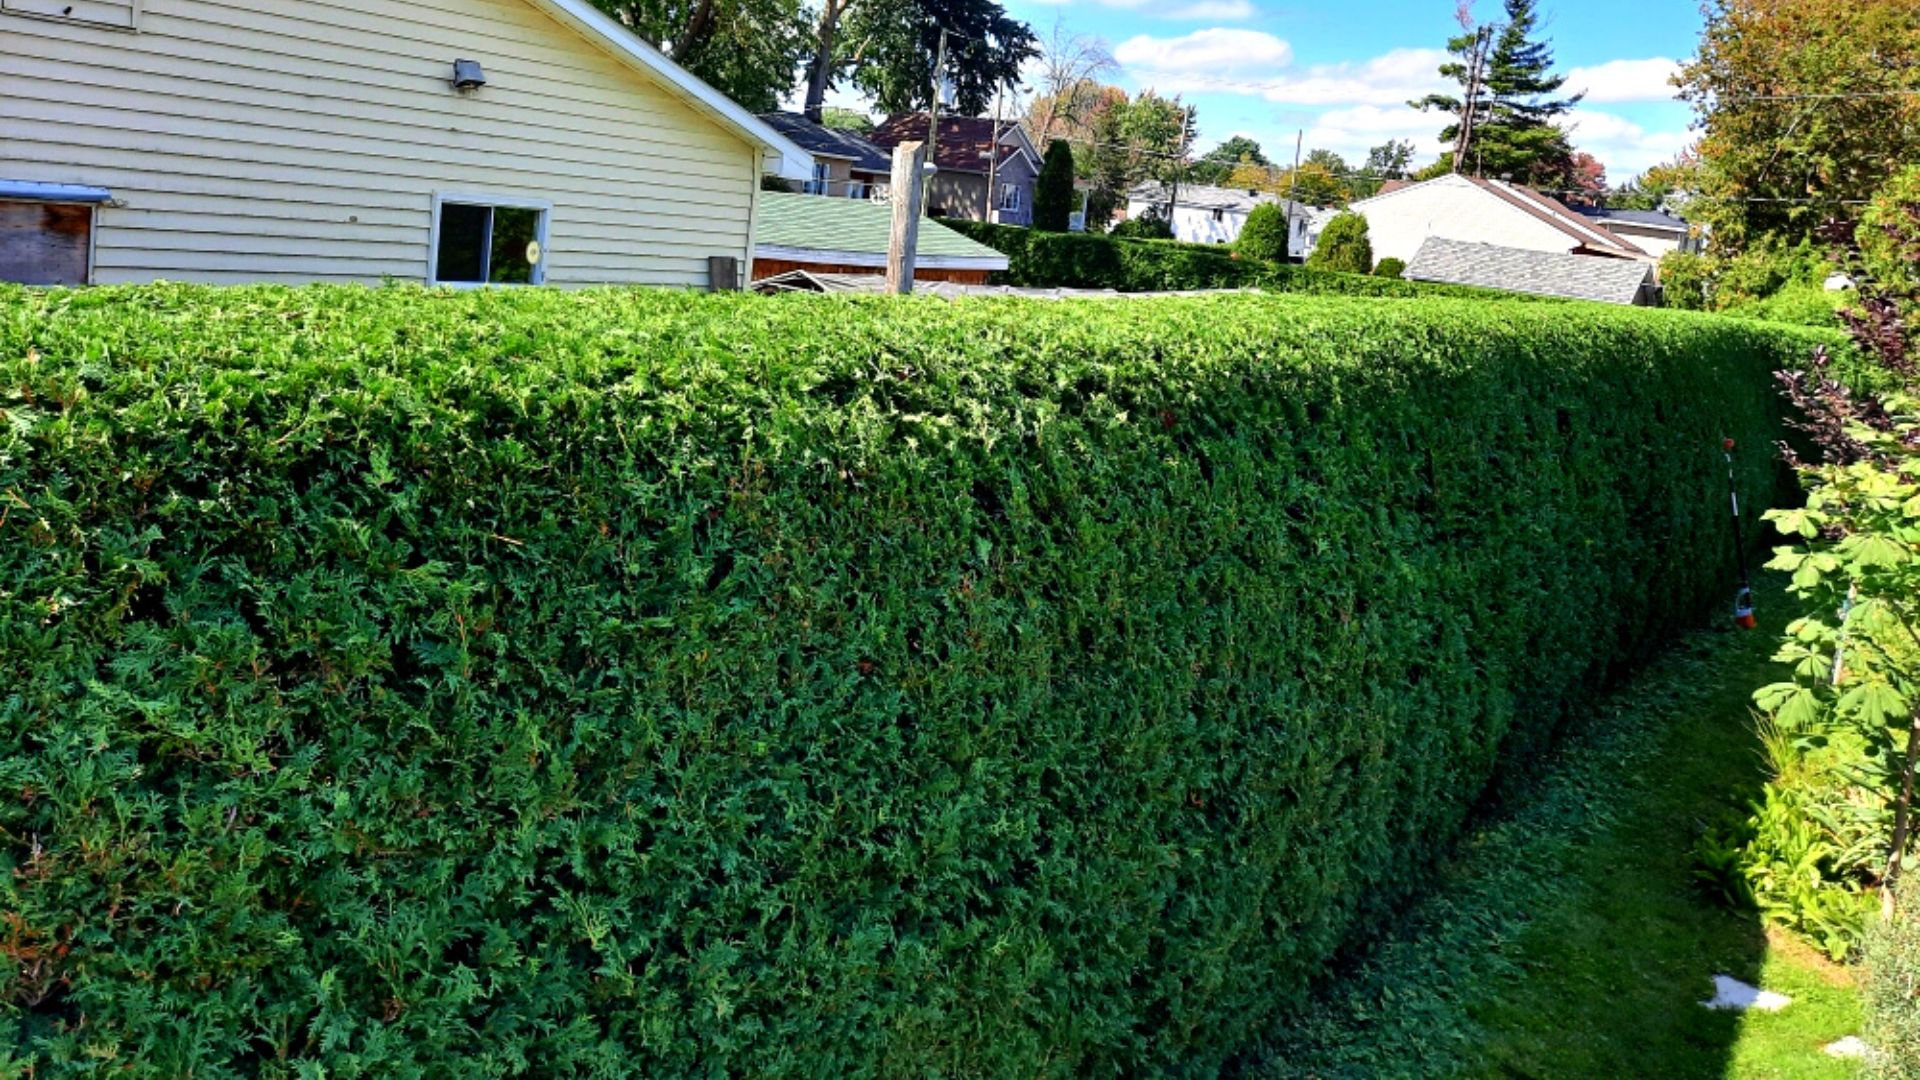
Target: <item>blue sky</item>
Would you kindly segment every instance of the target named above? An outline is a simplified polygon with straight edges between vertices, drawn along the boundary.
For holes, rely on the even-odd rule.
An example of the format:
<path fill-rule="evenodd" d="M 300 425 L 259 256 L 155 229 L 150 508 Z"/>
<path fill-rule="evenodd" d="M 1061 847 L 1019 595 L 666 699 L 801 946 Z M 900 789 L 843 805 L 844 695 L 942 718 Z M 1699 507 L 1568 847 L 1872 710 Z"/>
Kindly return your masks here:
<path fill-rule="evenodd" d="M 1233 134 L 1251 135 L 1275 161 L 1291 156 L 1295 130 L 1306 130 L 1306 146 L 1333 149 L 1357 164 L 1368 147 L 1392 138 L 1414 138 L 1423 162 L 1437 153 L 1442 118 L 1407 108 L 1404 101 L 1443 87 L 1435 73 L 1446 39 L 1457 30 L 1452 0 L 1010 0 L 1008 7 L 1046 40 L 1058 18 L 1067 31 L 1102 38 L 1121 65 L 1116 81 L 1132 92 L 1150 86 L 1198 105 L 1203 149 Z M 1560 70 L 1574 75 L 1567 89 L 1587 89 L 1589 96 L 1573 118 L 1573 142 L 1606 164 L 1616 184 L 1675 154 L 1689 142 L 1690 109 L 1674 100 L 1666 77 L 1694 50 L 1702 21 L 1696 0 L 1541 0 L 1541 17 Z M 1500 0 L 1478 0 L 1475 13 L 1488 21 L 1499 16 Z"/>

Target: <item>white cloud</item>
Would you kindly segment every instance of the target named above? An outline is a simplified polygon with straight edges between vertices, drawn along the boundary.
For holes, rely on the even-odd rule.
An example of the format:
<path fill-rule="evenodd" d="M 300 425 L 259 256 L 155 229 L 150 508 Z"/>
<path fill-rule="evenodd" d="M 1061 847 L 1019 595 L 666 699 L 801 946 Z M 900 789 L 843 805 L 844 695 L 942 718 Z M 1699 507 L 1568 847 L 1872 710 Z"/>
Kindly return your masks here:
<path fill-rule="evenodd" d="M 1099 6 L 1134 11 L 1151 17 L 1179 21 L 1242 21 L 1253 17 L 1259 12 L 1250 0 L 1150 0 L 1092 0 Z M 1075 0 L 1030 0 L 1034 3 L 1050 6 L 1064 6 Z"/>
<path fill-rule="evenodd" d="M 1163 17 L 1173 20 L 1194 21 L 1240 21 L 1252 18 L 1257 12 L 1250 0 L 1197 0 L 1192 3 L 1167 11 Z"/>
<path fill-rule="evenodd" d="M 1577 68 L 1569 72 L 1564 91 L 1572 93 L 1585 93 L 1587 102 L 1604 103 L 1647 102 L 1672 100 L 1677 91 L 1670 81 L 1681 66 L 1675 61 L 1665 57 L 1637 60 L 1616 60 L 1589 67 Z"/>
<path fill-rule="evenodd" d="M 1198 30 L 1180 37 L 1162 38 L 1140 35 L 1121 43 L 1114 50 L 1115 59 L 1138 78 L 1170 92 L 1208 88 L 1199 84 L 1222 79 L 1247 78 L 1285 67 L 1292 61 L 1292 48 L 1285 40 L 1260 31 L 1217 27 Z"/>
<path fill-rule="evenodd" d="M 1403 107 L 1362 105 L 1323 113 L 1306 132 L 1305 146 L 1333 150 L 1355 165 L 1364 160 L 1367 150 L 1392 140 L 1411 140 L 1416 148 L 1415 163 L 1422 166 L 1447 147 L 1437 137 L 1446 122 L 1444 118 Z"/>
<path fill-rule="evenodd" d="M 1450 84 L 1438 72 L 1438 67 L 1448 59 L 1442 50 L 1402 48 L 1365 61 L 1312 66 L 1299 74 L 1284 76 L 1261 87 L 1261 95 L 1271 102 L 1314 105 L 1348 104 L 1399 105 L 1433 92 L 1446 89 Z"/>
<path fill-rule="evenodd" d="M 1401 48 L 1364 61 L 1316 65 L 1290 72 L 1291 50 L 1284 41 L 1259 32 L 1215 28 L 1172 40 L 1140 36 L 1123 43 L 1114 55 L 1137 81 L 1167 92 L 1206 92 L 1256 96 L 1277 104 L 1314 105 L 1400 105 L 1451 85 L 1437 71 L 1448 56 L 1441 50 Z M 1205 48 L 1195 47 L 1204 36 Z"/>
<path fill-rule="evenodd" d="M 1675 156 L 1696 137 L 1685 128 L 1650 131 L 1641 125 L 1614 114 L 1579 107 L 1564 124 L 1574 148 L 1591 153 L 1607 167 L 1610 182 L 1617 184 Z"/>

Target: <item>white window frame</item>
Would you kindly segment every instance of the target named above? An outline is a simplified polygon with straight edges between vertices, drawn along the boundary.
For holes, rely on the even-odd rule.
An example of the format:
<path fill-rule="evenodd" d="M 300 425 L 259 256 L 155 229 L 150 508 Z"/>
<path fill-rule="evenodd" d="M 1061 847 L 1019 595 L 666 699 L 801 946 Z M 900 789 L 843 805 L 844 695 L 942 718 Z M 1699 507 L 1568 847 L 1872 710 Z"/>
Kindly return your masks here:
<path fill-rule="evenodd" d="M 67 3 L 60 0 L 0 0 L 0 14 L 5 14 L 125 32 L 140 32 L 145 0 L 73 0 Z M 110 13 L 114 18 L 101 17 Z"/>
<path fill-rule="evenodd" d="M 816 159 L 813 166 L 812 175 L 805 185 L 805 193 L 812 195 L 829 195 L 831 184 L 831 168 L 830 163 Z"/>
<path fill-rule="evenodd" d="M 427 257 L 426 281 L 429 285 L 452 288 L 510 288 L 525 287 L 517 283 L 509 284 L 489 282 L 441 281 L 437 277 L 443 206 L 448 204 L 534 210 L 539 212 L 536 239 L 541 248 L 541 260 L 533 267 L 529 286 L 545 285 L 550 254 L 549 233 L 553 206 L 550 200 L 520 196 L 446 192 L 435 192 L 432 199 L 430 236 Z M 487 249 L 491 253 L 491 234 Z"/>
<path fill-rule="evenodd" d="M 1017 184 L 1010 182 L 1002 182 L 998 201 L 997 210 L 1004 212 L 1020 212 L 1022 201 L 1020 197 L 1021 188 Z"/>

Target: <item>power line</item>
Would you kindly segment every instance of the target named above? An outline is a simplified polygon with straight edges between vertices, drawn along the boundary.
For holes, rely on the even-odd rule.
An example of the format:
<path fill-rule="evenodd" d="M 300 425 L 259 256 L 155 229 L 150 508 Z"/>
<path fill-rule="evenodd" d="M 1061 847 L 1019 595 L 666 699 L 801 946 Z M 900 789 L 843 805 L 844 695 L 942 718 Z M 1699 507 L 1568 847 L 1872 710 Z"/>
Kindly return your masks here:
<path fill-rule="evenodd" d="M 1221 164 L 1232 168 L 1252 167 L 1267 173 L 1269 184 L 1277 184 L 1279 178 L 1291 172 L 1286 166 L 1248 162 L 1232 163 L 1206 158 L 1193 159 L 1163 151 L 1152 150 L 1137 144 L 1097 142 L 1089 139 L 1066 137 L 1057 137 L 1073 147 L 1091 149 L 1112 149 L 1160 159 L 1183 162 L 1189 166 L 1205 163 Z M 1810 205 L 1866 205 L 1869 199 L 1834 199 L 1811 196 L 1791 197 L 1740 196 L 1734 197 L 1702 197 L 1721 202 Z M 1322 175 L 1338 180 L 1360 180 L 1384 183 L 1395 180 L 1410 181 L 1410 176 L 1393 176 L 1364 171 L 1344 171 L 1326 170 Z M 1559 189 L 1528 187 L 1533 191 L 1544 195 L 1585 198 L 1597 195 L 1592 189 Z M 1612 188 L 1596 193 L 1602 197 L 1621 194 L 1624 189 Z"/>

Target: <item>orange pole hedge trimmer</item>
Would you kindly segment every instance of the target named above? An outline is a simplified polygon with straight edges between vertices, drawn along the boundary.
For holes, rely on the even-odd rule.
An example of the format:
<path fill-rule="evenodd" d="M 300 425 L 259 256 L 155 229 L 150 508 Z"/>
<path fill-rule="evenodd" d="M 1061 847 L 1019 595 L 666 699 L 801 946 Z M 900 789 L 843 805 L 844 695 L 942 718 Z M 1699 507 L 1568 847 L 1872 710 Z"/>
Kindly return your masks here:
<path fill-rule="evenodd" d="M 1745 629 L 1753 629 L 1757 626 L 1749 571 L 1743 537 L 1733 456 L 1736 445 L 1735 440 L 1727 438 L 1723 440 L 1723 452 L 1727 465 L 1732 518 L 1733 537 L 1740 578 L 1740 585 L 1734 601 L 1734 621 L 1736 626 Z"/>

